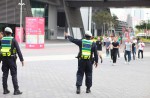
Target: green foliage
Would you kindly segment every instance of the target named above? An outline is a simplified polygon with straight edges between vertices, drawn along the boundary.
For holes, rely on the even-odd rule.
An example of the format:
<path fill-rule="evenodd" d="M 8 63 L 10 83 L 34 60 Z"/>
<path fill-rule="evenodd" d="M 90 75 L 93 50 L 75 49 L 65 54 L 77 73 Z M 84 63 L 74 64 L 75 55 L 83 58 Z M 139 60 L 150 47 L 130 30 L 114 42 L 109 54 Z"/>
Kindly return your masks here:
<path fill-rule="evenodd" d="M 103 36 L 100 36 L 101 42 L 103 40 Z"/>
<path fill-rule="evenodd" d="M 150 39 L 145 38 L 141 37 L 140 40 L 141 38 L 143 42 L 150 42 Z"/>
<path fill-rule="evenodd" d="M 114 13 L 112 17 L 112 22 L 114 25 L 114 27 L 117 27 L 119 23 L 118 18 Z"/>
<path fill-rule="evenodd" d="M 97 27 L 100 28 L 102 24 L 103 26 L 104 22 L 106 24 L 113 24 L 114 26 L 118 26 L 118 17 L 115 15 L 111 16 L 111 15 L 112 14 L 107 11 L 103 11 L 95 13 L 92 17 L 93 21 L 95 22 Z"/>
<path fill-rule="evenodd" d="M 111 17 L 110 13 L 109 13 L 105 11 L 101 11 L 103 12 L 98 12 L 93 15 L 93 20 L 96 24 L 98 26 L 103 25 L 103 23 L 110 23 L 111 19 Z"/>
<path fill-rule="evenodd" d="M 93 38 L 95 39 L 96 41 L 98 37 L 97 36 Z"/>
<path fill-rule="evenodd" d="M 150 30 L 150 20 L 147 21 L 149 22 L 143 21 L 141 21 L 140 25 L 136 25 L 136 27 L 135 25 L 136 29 L 140 30 L 139 31 L 147 28 L 147 30 Z"/>
<path fill-rule="evenodd" d="M 103 40 L 103 36 L 97 36 L 93 38 L 96 40 L 99 38 L 97 37 L 100 37 L 101 42 Z"/>

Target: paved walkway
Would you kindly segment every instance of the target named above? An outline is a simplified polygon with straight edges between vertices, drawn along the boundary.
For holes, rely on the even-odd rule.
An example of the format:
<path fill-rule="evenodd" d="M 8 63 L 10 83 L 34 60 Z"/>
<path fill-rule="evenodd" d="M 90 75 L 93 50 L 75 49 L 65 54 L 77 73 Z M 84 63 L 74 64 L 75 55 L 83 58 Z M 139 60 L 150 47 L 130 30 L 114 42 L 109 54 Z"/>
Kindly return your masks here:
<path fill-rule="evenodd" d="M 2 85 L 0 85 L 0 98 L 150 98 L 150 63 L 150 52 L 148 51 L 150 48 L 149 46 L 145 49 L 144 58 L 143 60 L 139 60 L 131 61 L 131 64 L 129 65 L 124 64 L 124 60 L 122 51 L 121 53 L 121 59 L 118 60 L 116 66 L 112 66 L 112 62 L 109 61 L 111 60 L 104 55 L 104 61 L 101 65 L 100 62 L 98 68 L 93 68 L 93 87 L 91 88 L 92 92 L 91 94 L 86 94 L 85 91 L 86 88 L 83 82 L 82 91 L 80 95 L 75 94 L 76 89 L 75 85 L 76 77 L 77 63 L 77 59 L 75 59 L 75 57 L 78 52 L 78 47 L 70 43 L 62 43 L 61 45 L 59 44 L 55 44 L 52 46 L 48 44 L 46 46 L 44 49 L 36 49 L 38 50 L 30 49 L 25 49 L 23 46 L 22 49 L 24 56 L 25 62 L 25 66 L 21 68 L 21 64 L 19 61 L 17 62 L 18 66 L 18 78 L 19 82 L 20 90 L 23 91 L 23 95 L 15 96 L 13 94 L 13 89 L 11 80 L 11 76 L 9 76 L 8 82 L 11 93 L 7 95 L 3 95 Z M 0 76 L 1 77 L 2 73 L 0 70 Z M 1 78 L 0 78 L 0 82 L 1 82 Z"/>

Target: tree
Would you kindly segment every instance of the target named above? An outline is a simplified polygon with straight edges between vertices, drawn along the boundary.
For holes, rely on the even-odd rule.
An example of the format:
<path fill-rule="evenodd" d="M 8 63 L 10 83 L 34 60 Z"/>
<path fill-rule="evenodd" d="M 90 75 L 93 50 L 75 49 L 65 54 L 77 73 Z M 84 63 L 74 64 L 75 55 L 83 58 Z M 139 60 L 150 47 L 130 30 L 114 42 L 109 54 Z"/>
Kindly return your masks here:
<path fill-rule="evenodd" d="M 148 24 L 146 21 L 142 21 L 141 20 L 140 25 L 136 25 L 135 28 L 139 30 L 140 32 L 140 30 L 144 30 L 145 29 L 150 30 L 150 20 L 148 20 Z"/>
<path fill-rule="evenodd" d="M 115 28 L 118 27 L 119 21 L 118 22 L 118 17 L 114 14 L 113 13 L 112 19 L 112 23 L 113 23 Z"/>
<path fill-rule="evenodd" d="M 93 21 L 97 24 L 95 25 L 100 26 L 104 24 L 105 22 L 107 24 L 111 22 L 112 21 L 112 17 L 110 13 L 106 11 L 100 11 L 102 12 L 98 12 L 94 14 L 92 18 L 93 18 Z"/>
<path fill-rule="evenodd" d="M 140 31 L 141 29 L 140 25 L 136 25 L 135 28 Z"/>
<path fill-rule="evenodd" d="M 117 16 L 113 14 L 113 16 L 111 16 L 111 13 L 107 11 L 102 11 L 95 13 L 92 18 L 93 20 L 96 24 L 96 28 L 100 29 L 101 28 L 102 28 L 104 24 L 105 27 L 103 28 L 108 30 L 108 28 L 114 26 L 112 27 L 117 27 L 118 25 L 118 17 Z M 105 25 L 106 23 L 106 27 Z"/>

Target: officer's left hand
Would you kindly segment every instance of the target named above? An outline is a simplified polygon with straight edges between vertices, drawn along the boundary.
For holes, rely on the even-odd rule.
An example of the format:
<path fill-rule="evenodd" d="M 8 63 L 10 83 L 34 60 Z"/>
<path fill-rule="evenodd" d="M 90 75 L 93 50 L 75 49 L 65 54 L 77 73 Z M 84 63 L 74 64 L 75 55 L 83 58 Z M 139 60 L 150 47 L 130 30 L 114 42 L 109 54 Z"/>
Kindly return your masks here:
<path fill-rule="evenodd" d="M 22 65 L 23 68 L 24 65 L 24 61 L 21 61 Z"/>
<path fill-rule="evenodd" d="M 96 69 L 98 65 L 99 64 L 95 62 L 95 67 Z"/>

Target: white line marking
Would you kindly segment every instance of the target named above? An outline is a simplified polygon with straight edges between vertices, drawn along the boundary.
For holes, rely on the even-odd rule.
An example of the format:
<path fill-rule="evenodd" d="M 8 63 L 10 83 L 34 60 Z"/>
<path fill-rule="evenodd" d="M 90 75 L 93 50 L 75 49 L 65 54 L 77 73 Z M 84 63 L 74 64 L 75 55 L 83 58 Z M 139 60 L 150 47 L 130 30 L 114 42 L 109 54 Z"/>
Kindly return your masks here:
<path fill-rule="evenodd" d="M 40 61 L 44 61 L 57 60 L 57 61 L 62 60 L 75 60 L 76 58 L 74 57 L 78 54 L 71 54 L 67 55 L 52 55 L 38 56 L 31 56 L 27 57 L 29 56 L 24 57 L 24 61 L 27 62 Z M 144 57 L 150 57 L 150 52 L 145 52 L 144 55 Z M 106 57 L 105 53 L 104 55 L 103 53 L 103 58 L 110 59 L 110 57 Z M 124 53 L 121 53 L 120 56 L 124 58 Z M 18 62 L 20 62 L 18 58 L 17 61 Z"/>

